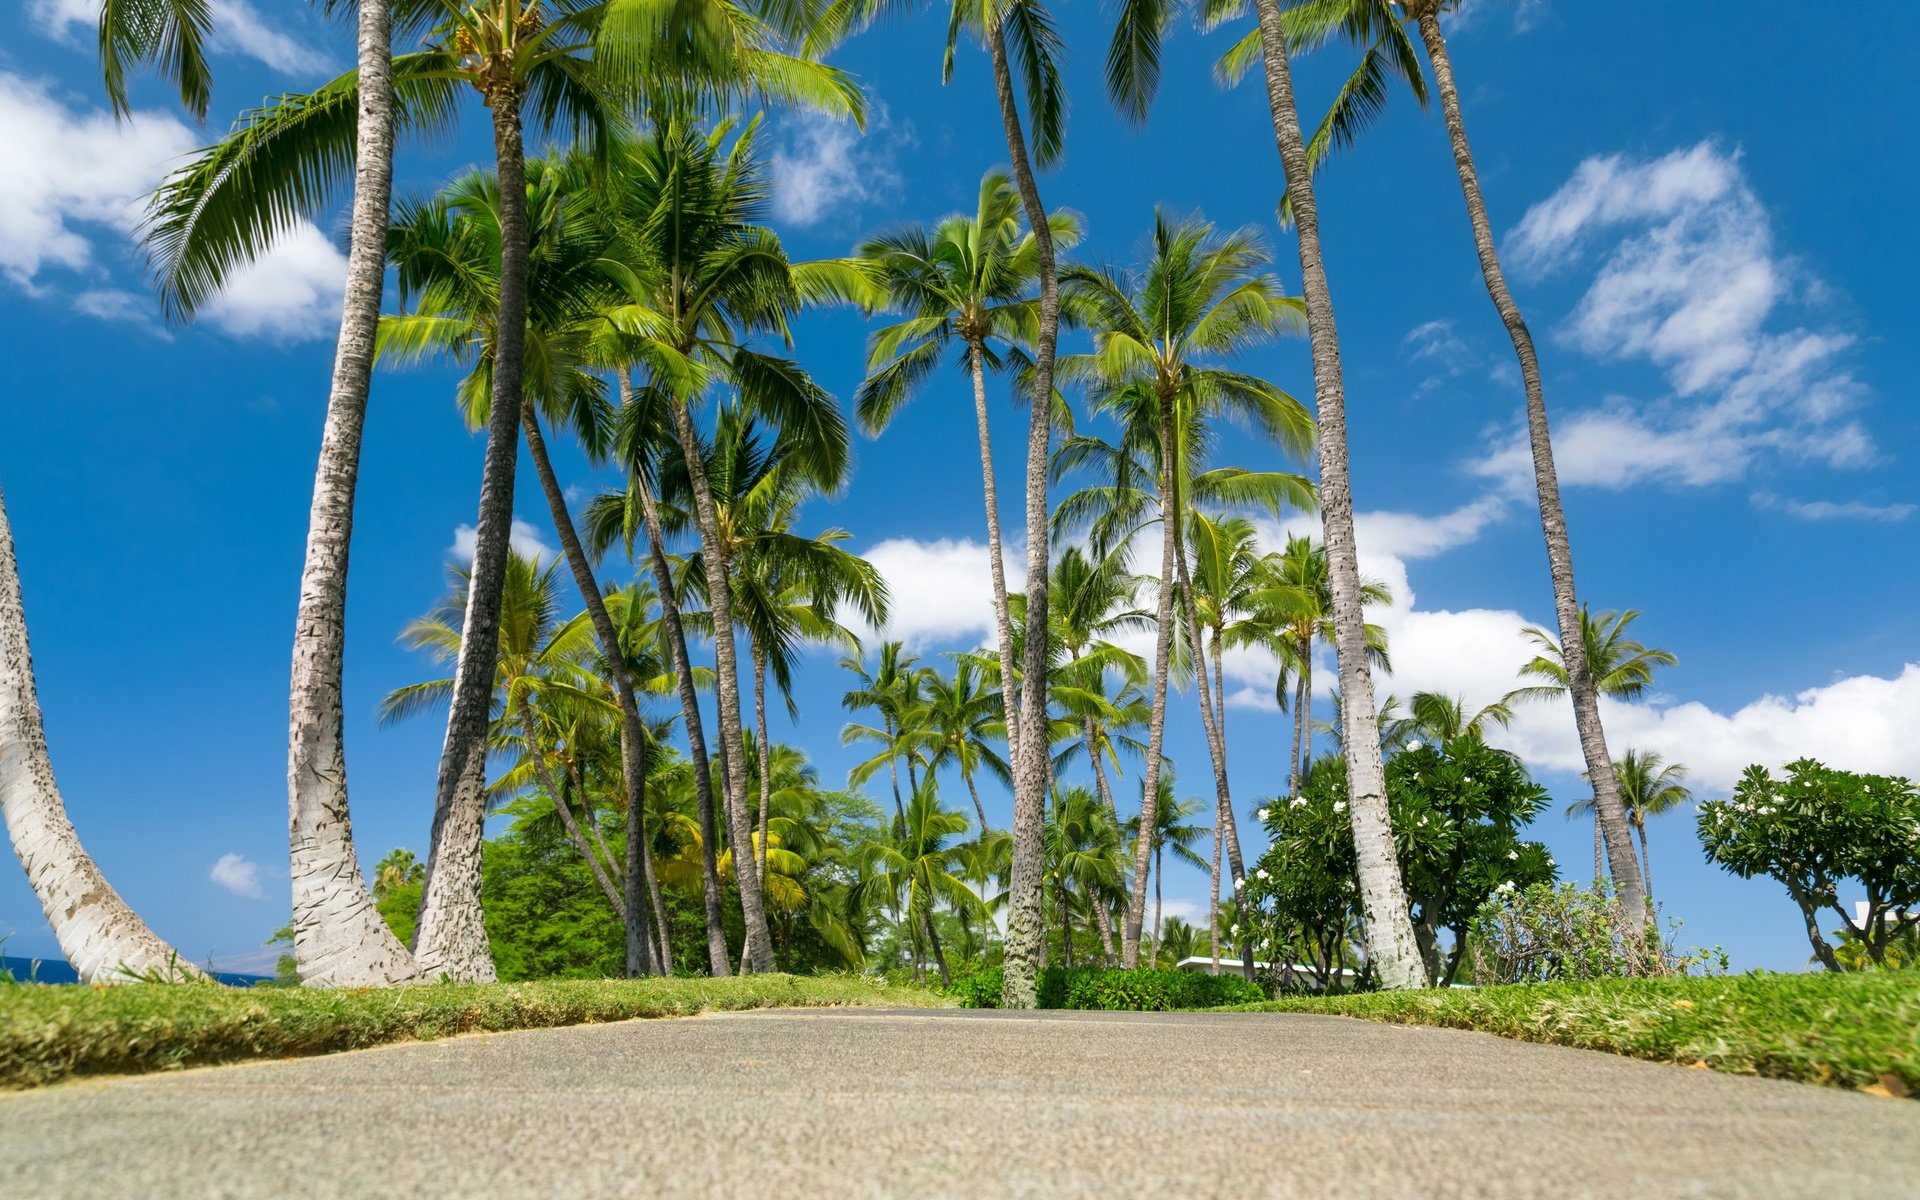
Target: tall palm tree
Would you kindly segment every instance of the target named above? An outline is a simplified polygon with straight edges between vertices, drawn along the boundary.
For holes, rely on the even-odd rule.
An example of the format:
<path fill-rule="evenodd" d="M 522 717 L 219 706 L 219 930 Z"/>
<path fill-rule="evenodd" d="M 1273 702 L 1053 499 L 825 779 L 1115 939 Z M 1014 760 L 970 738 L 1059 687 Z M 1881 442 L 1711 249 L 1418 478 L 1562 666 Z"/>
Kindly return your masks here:
<path fill-rule="evenodd" d="M 1073 967 L 1073 911 L 1076 900 L 1094 926 L 1109 962 L 1115 952 L 1110 917 L 1113 905 L 1124 896 L 1124 852 L 1121 827 L 1108 816 L 1102 803 L 1085 787 L 1056 788 L 1045 832 L 1047 875 L 1061 909 L 1064 966 Z"/>
<path fill-rule="evenodd" d="M 1073 315 L 1095 333 L 1095 351 L 1063 362 L 1063 372 L 1090 385 L 1096 408 L 1114 413 L 1125 432 L 1118 448 L 1081 436 L 1062 447 L 1055 471 L 1097 463 L 1112 483 L 1084 490 L 1063 502 L 1059 519 L 1064 526 L 1092 520 L 1100 546 L 1111 545 L 1153 511 L 1163 526 L 1153 693 L 1156 716 L 1150 727 L 1143 785 L 1143 822 L 1150 827 L 1157 797 L 1176 598 L 1180 601 L 1194 661 L 1205 662 L 1192 607 L 1190 572 L 1182 538 L 1187 503 L 1204 500 L 1277 509 L 1284 503 L 1310 504 L 1311 489 L 1302 478 L 1284 473 L 1202 468 L 1224 418 L 1244 423 L 1287 449 L 1302 450 L 1311 439 L 1306 410 L 1273 384 L 1225 365 L 1234 354 L 1291 326 L 1300 304 L 1283 296 L 1259 241 L 1247 230 L 1221 235 L 1201 219 L 1176 221 L 1157 211 L 1151 256 L 1139 273 L 1076 266 L 1066 274 Z M 1207 680 L 1202 672 L 1195 679 L 1230 850 L 1237 857 L 1224 760 Z M 1135 966 L 1145 908 L 1147 848 L 1135 848 L 1134 876 L 1122 943 L 1122 964 Z"/>
<path fill-rule="evenodd" d="M 1281 0 L 1254 0 L 1271 117 L 1297 237 L 1305 313 L 1313 357 L 1320 470 L 1319 496 L 1332 596 L 1344 724 L 1349 731 L 1349 787 L 1359 880 L 1367 922 L 1370 958 L 1384 987 L 1400 988 L 1424 985 L 1427 976 L 1415 942 L 1388 818 L 1354 535 L 1344 399 L 1337 329 L 1321 249 L 1312 175 L 1292 89 Z M 1123 26 L 1133 32 L 1135 63 L 1157 63 L 1167 21 L 1161 0 L 1129 0 L 1121 6 Z M 1113 84 L 1144 113 L 1159 77 L 1156 70 L 1120 70 Z"/>
<path fill-rule="evenodd" d="M 1192 846 L 1202 837 L 1216 832 L 1212 827 L 1191 823 L 1201 811 L 1201 802 L 1196 798 L 1176 800 L 1174 776 L 1169 771 L 1161 776 L 1162 795 L 1155 807 L 1155 828 L 1152 840 L 1154 887 L 1154 914 L 1148 963 L 1158 967 L 1158 953 L 1163 932 L 1162 915 L 1162 887 L 1164 879 L 1164 853 L 1170 846 L 1178 860 L 1198 869 L 1207 870 L 1209 865 L 1193 851 Z M 1217 929 L 1217 900 L 1219 893 L 1216 855 L 1210 906 L 1210 918 Z M 1129 838 L 1136 839 L 1140 836 L 1140 818 L 1136 816 L 1126 823 L 1125 832 Z"/>
<path fill-rule="evenodd" d="M 1623 699 L 1637 698 L 1651 685 L 1656 668 L 1678 665 L 1678 657 L 1668 650 L 1649 647 L 1627 635 L 1629 626 L 1641 615 L 1637 610 L 1605 611 L 1595 618 L 1583 604 L 1578 618 L 1587 674 L 1600 694 Z M 1510 692 L 1508 700 L 1528 701 L 1551 699 L 1568 693 L 1570 680 L 1567 658 L 1558 642 L 1548 631 L 1532 626 L 1523 629 L 1522 636 L 1539 648 L 1539 653 L 1520 668 L 1521 677 L 1546 681 Z"/>
<path fill-rule="evenodd" d="M 1587 671 L 1568 530 L 1559 487 L 1537 353 L 1529 329 L 1503 273 L 1466 129 L 1448 48 L 1440 22 L 1441 12 L 1456 8 L 1459 0 L 1318 0 L 1320 40 L 1336 29 L 1352 43 L 1393 46 L 1391 73 L 1415 85 L 1416 96 L 1425 103 L 1424 82 L 1397 26 L 1404 22 L 1415 26 L 1430 61 L 1485 288 L 1511 340 L 1525 391 L 1529 443 L 1561 643 L 1573 650 L 1565 684 L 1589 775 L 1594 779 L 1596 811 L 1618 887 L 1622 911 L 1636 938 L 1646 899 L 1634 869 L 1631 836 L 1618 780 L 1614 780 L 1597 698 L 1604 692 Z M 1387 72 L 1381 71 L 1370 94 L 1354 102 L 1345 93 L 1335 105 L 1344 133 L 1338 142 L 1346 142 L 1385 107 Z"/>
<path fill-rule="evenodd" d="M 906 754 L 911 768 L 919 746 L 901 741 L 901 732 L 909 714 L 919 702 L 924 677 L 915 667 L 917 657 L 906 650 L 903 641 L 882 642 L 873 670 L 869 671 L 862 656 L 843 657 L 838 665 L 854 674 L 860 683 L 842 695 L 842 706 L 851 712 L 873 711 L 881 717 L 880 728 L 851 722 L 842 733 L 842 743 L 867 742 L 881 747 L 874 757 L 856 767 L 849 777 L 850 786 L 862 783 L 884 765 L 888 768 L 896 811 L 896 828 L 903 827 L 907 816 L 899 781 L 899 759 Z"/>
<path fill-rule="evenodd" d="M 1065 689 L 1055 688 L 1065 707 L 1080 720 L 1084 746 L 1094 773 L 1099 795 L 1114 822 L 1120 821 L 1106 771 L 1108 760 L 1118 769 L 1113 735 L 1126 726 L 1137 686 L 1146 680 L 1145 664 L 1139 657 L 1118 647 L 1111 639 L 1124 633 L 1145 631 L 1153 617 L 1135 601 L 1144 579 L 1128 569 L 1127 546 L 1121 543 L 1100 554 L 1091 554 L 1076 546 L 1069 546 L 1054 565 L 1049 585 L 1051 637 L 1066 659 L 1057 667 Z M 1118 696 L 1108 696 L 1108 679 L 1117 669 L 1123 688 Z"/>
<path fill-rule="evenodd" d="M 1021 229 L 1021 198 L 1006 173 L 996 170 L 983 177 L 974 214 L 953 213 L 931 228 L 907 227 L 869 238 L 857 254 L 875 270 L 889 309 L 907 318 L 874 334 L 869 346 L 869 375 L 856 394 L 856 416 L 866 433 L 878 435 L 933 371 L 950 343 L 959 343 L 972 386 L 982 477 L 1001 678 L 1016 680 L 986 390 L 986 373 L 1029 362 L 1026 348 L 1036 340 L 1037 303 L 1032 294 L 1038 272 L 1037 238 Z M 1079 240 L 1081 223 L 1076 215 L 1061 210 L 1050 217 L 1050 235 L 1057 250 L 1069 248 Z M 1009 739 L 1017 739 L 1017 701 L 1010 689 L 1003 695 L 1012 705 L 1005 714 Z M 1009 741 L 1016 759 L 1018 741 Z"/>
<path fill-rule="evenodd" d="M 1276 681 L 1276 698 L 1283 712 L 1291 706 L 1294 718 L 1292 753 L 1289 762 L 1289 796 L 1298 794 L 1311 754 L 1312 671 L 1317 642 L 1335 640 L 1331 582 L 1324 546 L 1305 536 L 1291 536 L 1283 550 L 1269 553 L 1263 561 L 1263 587 L 1251 600 L 1259 608 L 1258 625 L 1282 665 Z M 1386 630 L 1370 621 L 1364 625 L 1364 638 L 1375 669 L 1390 670 Z M 1361 606 L 1392 604 L 1391 590 L 1379 580 L 1361 579 Z M 1379 715 L 1384 723 L 1385 705 Z"/>
<path fill-rule="evenodd" d="M 1646 818 L 1678 808 L 1693 799 L 1691 791 L 1684 782 L 1689 770 L 1681 763 L 1668 763 L 1658 752 L 1630 750 L 1613 765 L 1620 784 L 1630 823 L 1637 832 L 1642 883 L 1650 902 L 1653 894 L 1646 826 Z M 1570 804 L 1565 812 L 1569 818 L 1594 814 L 1596 810 L 1593 797 Z M 1600 879 L 1602 872 L 1601 854 L 1603 839 L 1596 820 L 1595 844 L 1596 848 L 1595 879 Z"/>
<path fill-rule="evenodd" d="M 0 812 L 14 849 L 66 959 L 85 983 L 123 982 L 153 975 L 199 975 L 119 897 L 81 844 L 55 784 L 36 689 L 14 544 L 4 502 L 0 495 Z"/>
<path fill-rule="evenodd" d="M 1390 705 L 1382 705 L 1386 745 L 1402 745 L 1419 737 L 1434 742 L 1448 742 L 1463 737 L 1483 742 L 1488 729 L 1494 726 L 1507 728 L 1515 716 L 1507 699 L 1493 701 L 1477 710 L 1471 709 L 1464 697 L 1438 692 L 1421 691 L 1414 693 L 1409 702 L 1406 717 L 1385 720 Z"/>

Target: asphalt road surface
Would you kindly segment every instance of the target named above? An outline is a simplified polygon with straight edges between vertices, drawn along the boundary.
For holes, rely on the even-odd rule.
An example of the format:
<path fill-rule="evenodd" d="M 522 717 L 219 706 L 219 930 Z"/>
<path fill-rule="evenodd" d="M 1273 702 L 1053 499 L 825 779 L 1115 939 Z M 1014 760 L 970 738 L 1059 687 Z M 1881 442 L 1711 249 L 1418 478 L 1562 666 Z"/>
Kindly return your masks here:
<path fill-rule="evenodd" d="M 1642 1062 L 1467 1033 L 1284 1014 L 1106 1014 L 819 1010 L 745 1013 L 468 1037 L 325 1057 L 72 1084 L 0 1098 L 0 1197 L 615 1197 L 1229 1197 L 1663 1196 L 1896 1197 L 1920 1195 L 1920 1104 Z"/>

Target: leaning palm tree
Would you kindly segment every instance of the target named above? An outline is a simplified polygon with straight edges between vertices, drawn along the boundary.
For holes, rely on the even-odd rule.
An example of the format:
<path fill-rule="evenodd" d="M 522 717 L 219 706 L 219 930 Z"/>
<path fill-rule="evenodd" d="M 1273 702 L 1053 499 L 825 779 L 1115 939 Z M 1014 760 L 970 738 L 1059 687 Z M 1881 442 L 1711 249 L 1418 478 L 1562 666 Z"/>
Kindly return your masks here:
<path fill-rule="evenodd" d="M 1646 818 L 1678 808 L 1693 799 L 1691 791 L 1684 782 L 1689 770 L 1682 764 L 1666 762 L 1658 752 L 1630 750 L 1613 765 L 1620 784 L 1630 823 L 1637 833 L 1642 884 L 1650 902 L 1653 895 L 1650 860 L 1646 829 Z M 1565 811 L 1567 817 L 1592 816 L 1597 812 L 1594 799 L 1590 797 L 1570 804 Z M 1595 832 L 1595 880 L 1603 876 L 1603 837 L 1596 817 Z"/>
<path fill-rule="evenodd" d="M 1297 237 L 1305 312 L 1313 359 L 1320 470 L 1319 497 L 1334 607 L 1335 641 L 1349 751 L 1349 785 L 1358 877 L 1367 924 L 1370 960 L 1385 988 L 1415 987 L 1428 981 L 1415 941 L 1387 811 L 1384 773 L 1365 634 L 1355 536 L 1343 385 L 1337 329 L 1321 249 L 1312 175 L 1292 89 L 1281 0 L 1254 0 L 1271 118 Z M 1121 6 L 1126 27 L 1137 32 L 1135 61 L 1156 63 L 1167 24 L 1161 0 L 1129 0 Z M 1157 70 L 1119 71 L 1113 86 L 1144 112 L 1157 84 Z"/>
<path fill-rule="evenodd" d="M 869 238 L 857 251 L 876 273 L 890 309 L 907 319 L 876 332 L 869 344 L 869 374 L 856 395 L 856 418 L 871 436 L 882 431 L 936 367 L 949 344 L 958 343 L 971 380 L 980 457 L 1001 678 L 1016 680 L 986 388 L 987 373 L 1028 362 L 1026 349 L 1036 338 L 1037 304 L 1032 294 L 1038 272 L 1037 238 L 1021 229 L 1021 198 L 1006 173 L 996 170 L 982 178 L 976 212 L 951 214 L 932 228 L 906 227 Z M 1052 215 L 1050 235 L 1056 248 L 1070 248 L 1080 237 L 1081 221 L 1065 211 Z M 1018 739 L 1017 700 L 1009 688 L 1005 718 L 1009 739 Z M 1016 760 L 1018 741 L 1009 741 Z"/>
<path fill-rule="evenodd" d="M 1278 510 L 1284 504 L 1311 505 L 1311 485 L 1293 474 L 1204 467 L 1224 420 L 1240 422 L 1284 448 L 1300 451 L 1311 441 L 1311 423 L 1302 405 L 1272 384 L 1227 365 L 1232 356 L 1295 325 L 1300 302 L 1283 296 L 1277 278 L 1266 272 L 1267 253 L 1250 231 L 1221 234 L 1201 219 L 1175 220 L 1157 211 L 1150 258 L 1140 272 L 1077 267 L 1066 273 L 1069 305 L 1077 319 L 1095 332 L 1095 351 L 1063 362 L 1063 373 L 1089 384 L 1096 409 L 1112 413 L 1123 426 L 1120 446 L 1081 436 L 1064 445 L 1053 469 L 1061 473 L 1086 464 L 1099 467 L 1106 481 L 1064 500 L 1057 520 L 1064 528 L 1090 522 L 1100 549 L 1117 544 L 1148 518 L 1161 521 L 1162 547 L 1153 688 L 1154 720 L 1150 726 L 1143 784 L 1143 821 L 1151 828 L 1157 795 L 1177 597 L 1194 661 L 1204 663 L 1183 536 L 1188 504 L 1201 501 Z M 1208 682 L 1203 671 L 1195 676 L 1223 822 L 1236 858 L 1225 763 Z M 1122 940 L 1122 965 L 1135 966 L 1145 909 L 1147 848 L 1136 847 L 1131 895 Z"/>
<path fill-rule="evenodd" d="M 983 769 L 1004 783 L 1011 783 L 1011 771 L 1006 761 L 994 748 L 992 743 L 1005 737 L 1006 721 L 992 690 L 984 683 L 975 658 L 964 654 L 955 656 L 953 676 L 949 678 L 929 669 L 924 675 L 924 688 L 920 702 L 905 715 L 901 738 L 922 745 L 929 775 L 950 764 L 957 769 L 976 811 L 982 837 L 990 828 L 974 777 Z"/>
<path fill-rule="evenodd" d="M 14 849 L 67 961 L 86 983 L 126 982 L 155 975 L 198 975 L 120 899 L 80 842 L 56 787 L 37 697 L 17 563 L 4 497 L 0 497 L 0 812 Z"/>

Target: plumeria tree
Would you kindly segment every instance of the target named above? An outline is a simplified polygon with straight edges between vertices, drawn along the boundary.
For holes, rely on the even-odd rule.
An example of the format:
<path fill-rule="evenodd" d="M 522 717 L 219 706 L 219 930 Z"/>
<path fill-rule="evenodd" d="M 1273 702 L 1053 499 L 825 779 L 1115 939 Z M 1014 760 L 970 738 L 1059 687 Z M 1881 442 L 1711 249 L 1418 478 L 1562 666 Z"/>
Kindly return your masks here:
<path fill-rule="evenodd" d="M 1745 770 L 1730 799 L 1709 801 L 1699 808 L 1698 830 L 1707 860 L 1742 878 L 1769 876 L 1784 885 L 1802 914 L 1816 958 L 1831 972 L 1846 969 L 1818 925 L 1826 912 L 1838 915 L 1848 936 L 1871 963 L 1883 964 L 1887 947 L 1920 922 L 1920 791 L 1905 777 L 1847 772 L 1805 757 L 1787 765 L 1782 779 L 1757 764 Z M 1865 907 L 1851 913 L 1842 903 L 1841 886 L 1851 879 L 1859 887 Z"/>

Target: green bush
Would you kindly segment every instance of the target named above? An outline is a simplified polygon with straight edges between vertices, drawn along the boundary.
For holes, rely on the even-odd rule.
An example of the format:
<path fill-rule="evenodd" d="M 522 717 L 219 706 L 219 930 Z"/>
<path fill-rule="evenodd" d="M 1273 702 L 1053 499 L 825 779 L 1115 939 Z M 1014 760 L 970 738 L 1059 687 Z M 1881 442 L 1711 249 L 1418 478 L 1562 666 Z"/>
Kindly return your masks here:
<path fill-rule="evenodd" d="M 1049 968 L 1039 973 L 1038 996 L 1040 1008 L 1116 1011 L 1169 1011 L 1251 1003 L 1266 999 L 1261 987 L 1237 975 L 1212 976 L 1178 969 L 1134 970 L 1090 968 Z M 1004 973 L 999 967 L 974 972 L 955 981 L 950 991 L 964 1008 L 998 1008 Z"/>

